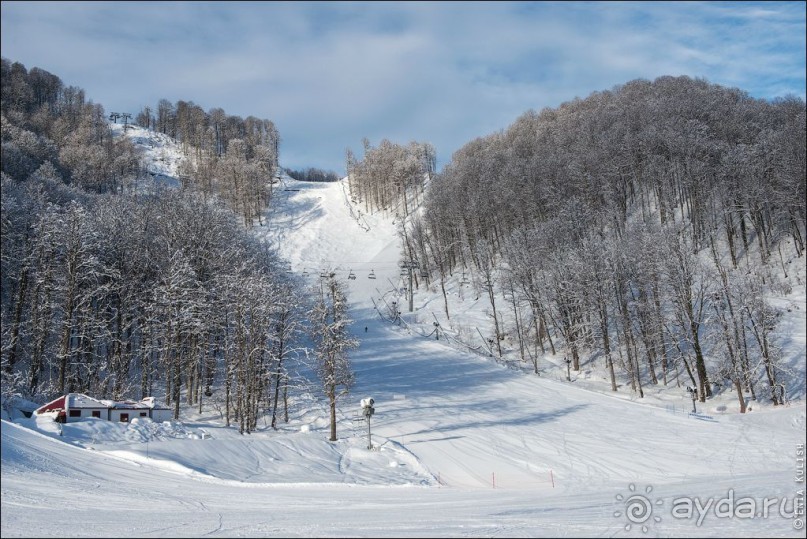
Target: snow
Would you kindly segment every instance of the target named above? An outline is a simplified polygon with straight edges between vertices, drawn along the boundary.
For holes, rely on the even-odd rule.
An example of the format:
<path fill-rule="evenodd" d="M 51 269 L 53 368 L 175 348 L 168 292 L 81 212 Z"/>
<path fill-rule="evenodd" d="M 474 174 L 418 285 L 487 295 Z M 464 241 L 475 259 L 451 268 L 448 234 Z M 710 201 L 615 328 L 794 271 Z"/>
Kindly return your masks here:
<path fill-rule="evenodd" d="M 170 187 L 176 187 L 180 186 L 179 175 L 179 165 L 185 159 L 178 144 L 169 135 L 143 128 L 130 123 L 125 130 L 125 135 L 141 150 L 148 174 L 154 185 L 162 185 Z M 112 123 L 110 126 L 115 136 L 124 136 L 124 124 Z M 147 186 L 140 186 L 141 190 Z"/>
<path fill-rule="evenodd" d="M 466 284 L 461 293 L 458 274 L 450 283 L 452 320 L 445 320 L 440 289 L 415 293 L 415 312 L 409 313 L 398 264 L 399 250 L 393 216 L 366 213 L 349 199 L 346 182 L 312 183 L 284 179 L 277 187 L 269 221 L 255 233 L 275 244 L 294 270 L 316 284 L 322 270 L 336 271 L 348 284 L 354 335 L 362 344 L 351 354 L 357 385 L 339 405 L 338 442 L 329 442 L 325 404 L 305 395 L 297 399 L 290 422 L 276 432 L 264 424 L 250 436 L 225 427 L 218 411 L 184 409 L 180 422 L 156 423 L 138 418 L 127 425 L 91 419 L 59 426 L 42 418 L 2 421 L 2 537 L 103 536 L 494 536 L 755 536 L 804 537 L 795 519 L 779 517 L 777 504 L 768 517 L 742 518 L 709 512 L 686 519 L 673 516 L 674 501 L 685 497 L 703 502 L 750 497 L 761 507 L 765 499 L 786 499 L 789 511 L 803 480 L 805 429 L 804 389 L 805 317 L 804 269 L 792 295 L 777 299 L 792 309 L 783 325 L 786 361 L 797 372 L 789 405 L 775 408 L 753 401 L 751 413 L 739 415 L 731 395 L 707 402 L 699 418 L 689 415 L 691 400 L 673 381 L 668 389 L 645 387 L 647 398 L 638 400 L 625 385 L 613 395 L 595 358 L 567 383 L 562 355 L 541 357 L 539 377 L 516 358 L 511 348 L 502 361 L 433 335 L 435 317 L 449 335 L 469 342 L 476 333 L 490 334 L 487 298 Z M 356 421 L 362 398 L 375 399 L 371 427 L 373 450 L 367 449 L 367 424 Z M 637 496 L 651 504 L 652 519 L 631 521 L 628 517 Z M 395 302 L 403 313 L 400 325 L 384 321 L 375 307 Z"/>

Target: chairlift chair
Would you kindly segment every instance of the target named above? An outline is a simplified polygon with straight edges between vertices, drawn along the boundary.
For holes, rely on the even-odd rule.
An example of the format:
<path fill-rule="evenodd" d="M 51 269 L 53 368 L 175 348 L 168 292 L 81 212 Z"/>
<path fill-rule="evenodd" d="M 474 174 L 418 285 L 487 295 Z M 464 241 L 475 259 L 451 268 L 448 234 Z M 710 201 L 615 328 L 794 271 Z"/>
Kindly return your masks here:
<path fill-rule="evenodd" d="M 371 270 L 370 274 L 368 276 L 369 279 L 376 279 L 376 275 L 374 274 L 374 270 Z"/>
<path fill-rule="evenodd" d="M 352 268 L 349 273 L 348 279 L 351 280 L 355 280 L 356 278 L 356 276 L 353 271 L 352 273 Z"/>

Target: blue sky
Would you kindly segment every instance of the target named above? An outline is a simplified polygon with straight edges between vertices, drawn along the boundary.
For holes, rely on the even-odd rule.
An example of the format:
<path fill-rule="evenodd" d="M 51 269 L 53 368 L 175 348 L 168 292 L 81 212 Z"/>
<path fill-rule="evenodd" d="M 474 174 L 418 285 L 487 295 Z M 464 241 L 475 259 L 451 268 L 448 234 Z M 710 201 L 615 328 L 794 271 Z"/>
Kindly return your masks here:
<path fill-rule="evenodd" d="M 220 106 L 227 114 L 271 119 L 281 132 L 281 165 L 293 168 L 313 166 L 343 173 L 346 147 L 361 155 L 363 136 L 376 146 L 383 137 L 402 144 L 414 140 L 433 143 L 438 153 L 438 167 L 448 163 L 453 152 L 472 139 L 505 128 L 527 109 L 538 110 L 639 78 L 651 80 L 661 75 L 687 75 L 748 91 L 753 97 L 768 98 L 792 94 L 805 99 L 805 2 L 176 2 L 29 2 L 1 1 L 1 56 L 57 74 L 66 84 L 78 86 L 107 110 L 136 113 L 146 105 L 154 107 L 159 99 L 192 101 L 206 110 Z"/>

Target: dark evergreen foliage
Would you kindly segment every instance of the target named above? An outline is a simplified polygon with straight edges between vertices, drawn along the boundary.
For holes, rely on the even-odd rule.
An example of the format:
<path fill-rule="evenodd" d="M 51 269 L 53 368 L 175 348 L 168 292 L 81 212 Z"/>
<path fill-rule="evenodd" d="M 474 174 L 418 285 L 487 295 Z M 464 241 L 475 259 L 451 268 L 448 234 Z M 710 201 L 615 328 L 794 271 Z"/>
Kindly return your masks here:
<path fill-rule="evenodd" d="M 326 171 L 315 168 L 308 168 L 304 170 L 294 170 L 288 169 L 286 172 L 290 178 L 300 181 L 321 182 L 334 182 L 340 179 L 339 175 L 332 171 Z"/>

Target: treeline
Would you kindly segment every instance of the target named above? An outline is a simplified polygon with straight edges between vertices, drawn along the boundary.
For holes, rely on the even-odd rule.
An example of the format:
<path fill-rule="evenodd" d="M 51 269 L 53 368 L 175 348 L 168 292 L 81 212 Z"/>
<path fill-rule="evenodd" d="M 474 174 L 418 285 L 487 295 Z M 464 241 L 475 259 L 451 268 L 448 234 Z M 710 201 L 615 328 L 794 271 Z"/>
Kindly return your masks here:
<path fill-rule="evenodd" d="M 0 92 L 2 100 L 2 172 L 13 178 L 23 180 L 36 173 L 41 177 L 54 178 L 93 193 L 123 192 L 131 189 L 144 173 L 136 147 L 127 139 L 113 136 L 107 122 L 103 107 L 86 99 L 84 91 L 74 86 L 65 86 L 59 77 L 37 67 L 27 70 L 24 65 L 2 58 L 0 65 Z"/>
<path fill-rule="evenodd" d="M 349 149 L 346 155 L 350 195 L 352 199 L 364 203 L 367 213 L 378 210 L 393 211 L 402 216 L 408 215 L 413 208 L 417 206 L 422 198 L 425 183 L 435 173 L 436 163 L 436 151 L 430 143 L 411 142 L 406 146 L 395 144 L 385 139 L 375 148 L 370 145 L 369 141 L 366 137 L 363 141 L 364 149 L 364 158 L 358 161 Z"/>
<path fill-rule="evenodd" d="M 179 100 L 174 104 L 162 98 L 154 109 L 146 106 L 136 115 L 135 120 L 139 126 L 164 134 L 179 142 L 187 159 L 180 173 L 183 186 L 190 185 L 207 196 L 216 193 L 237 213 L 241 215 L 248 226 L 252 226 L 256 219 L 262 224 L 262 211 L 270 202 L 273 179 L 277 175 L 280 137 L 273 121 L 249 116 L 245 119 L 234 115 L 227 115 L 222 108 L 212 108 L 208 111 L 190 101 Z"/>
<path fill-rule="evenodd" d="M 2 356 L 2 396 L 21 395 L 40 402 L 69 391 L 84 392 L 103 398 L 121 399 L 163 394 L 178 416 L 181 399 L 201 407 L 203 400 L 222 408 L 228 424 L 235 420 L 243 433 L 256 429 L 258 416 L 271 408 L 274 426 L 285 403 L 294 361 L 308 354 L 301 346 L 303 328 L 309 315 L 308 296 L 289 280 L 283 264 L 247 232 L 234 213 L 201 189 L 166 190 L 145 194 L 129 189 L 129 182 L 142 170 L 132 146 L 125 138 L 112 138 L 102 106 L 86 101 L 82 90 L 64 86 L 57 76 L 3 60 L 1 103 L 3 152 L 0 197 Z M 227 138 L 220 161 L 227 164 L 230 153 L 254 157 L 259 147 L 245 139 Z M 181 138 L 187 133 L 178 127 L 175 135 Z"/>
<path fill-rule="evenodd" d="M 261 401 L 267 407 L 271 382 L 287 384 L 283 361 L 295 340 L 292 334 L 299 321 L 300 294 L 283 277 L 282 265 L 262 246 L 250 239 L 229 210 L 204 201 L 198 194 L 167 190 L 150 197 L 90 196 L 32 178 L 22 184 L 4 175 L 2 183 L 3 321 L 3 377 L 21 393 L 34 396 L 81 392 L 113 399 L 162 393 L 178 418 L 182 390 L 188 404 L 198 404 L 217 387 L 223 387 L 226 420 L 236 419 L 247 432 L 255 428 Z"/>
<path fill-rule="evenodd" d="M 505 332 L 515 335 L 521 358 L 538 366 L 539 356 L 564 347 L 575 371 L 580 369 L 581 357 L 602 358 L 611 374 L 612 390 L 617 390 L 616 373 L 624 374 L 641 396 L 643 384 L 667 383 L 672 374 L 697 387 L 701 402 L 711 395 L 716 383 L 733 386 L 744 412 L 743 390 L 758 395 L 757 382 L 763 380 L 762 394 L 777 404 L 782 402 L 784 369 L 774 337 L 778 313 L 763 298 L 778 288 L 774 263 L 787 276 L 788 258 L 804 256 L 805 223 L 805 102 L 792 97 L 769 101 L 753 99 L 743 92 L 684 77 L 662 77 L 652 82 L 639 80 L 549 109 L 524 114 L 507 129 L 470 142 L 453 155 L 451 163 L 429 185 L 423 215 L 411 221 L 404 234 L 407 252 L 428 273 L 427 282 L 438 281 L 443 289 L 448 276 L 471 267 L 477 286 L 488 293 L 493 313 L 492 349 L 500 355 Z M 515 327 L 503 328 L 494 290 L 505 294 Z"/>
<path fill-rule="evenodd" d="M 334 182 L 341 179 L 338 174 L 332 171 L 327 171 L 316 168 L 309 167 L 309 168 L 302 170 L 293 170 L 289 169 L 285 170 L 289 177 L 299 181 L 322 182 Z"/>
<path fill-rule="evenodd" d="M 66 182 L 96 193 L 135 191 L 148 175 L 136 147 L 124 137 L 114 137 L 102 106 L 86 99 L 84 90 L 73 86 L 65 86 L 59 77 L 37 67 L 27 70 L 24 65 L 3 58 L 1 86 L 4 106 L 2 111 L 3 171 L 14 177 L 26 177 L 48 161 Z M 245 119 L 227 114 L 220 108 L 213 108 L 206 112 L 193 102 L 180 100 L 175 105 L 162 98 L 154 110 L 146 106 L 135 117 L 137 125 L 165 134 L 180 143 L 187 158 L 180 171 L 181 183 L 206 195 L 218 195 L 251 227 L 257 219 L 262 225 L 262 211 L 270 202 L 273 178 L 277 175 L 280 137 L 272 121 L 249 116 Z"/>

